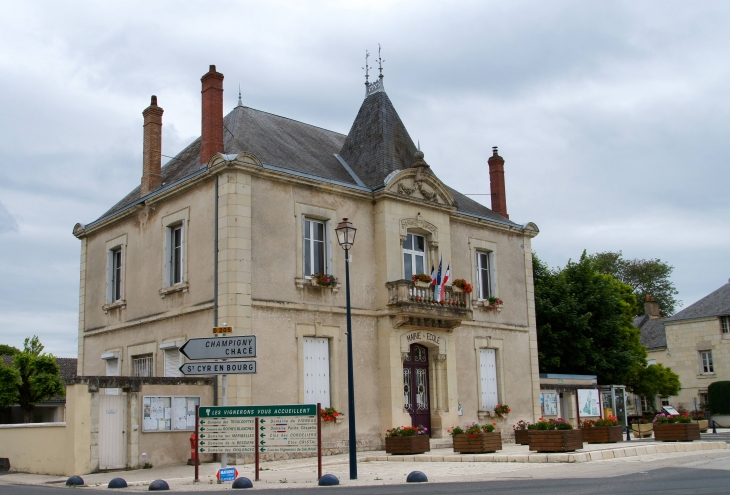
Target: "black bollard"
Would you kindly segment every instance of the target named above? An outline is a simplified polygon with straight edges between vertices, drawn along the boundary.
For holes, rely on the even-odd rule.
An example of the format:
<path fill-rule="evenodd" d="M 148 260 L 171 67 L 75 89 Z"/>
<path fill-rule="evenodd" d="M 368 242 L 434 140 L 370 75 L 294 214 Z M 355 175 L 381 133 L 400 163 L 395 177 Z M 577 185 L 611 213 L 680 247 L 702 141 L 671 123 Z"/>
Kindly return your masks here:
<path fill-rule="evenodd" d="M 69 477 L 66 483 L 67 486 L 83 486 L 84 484 L 84 480 L 79 476 L 73 476 Z"/>
<path fill-rule="evenodd" d="M 631 441 L 630 430 L 631 432 L 631 426 L 627 426 L 626 429 L 626 441 Z"/>
<path fill-rule="evenodd" d="M 713 419 L 712 422 L 712 433 L 715 434 L 717 433 L 716 427 L 716 423 Z"/>
<path fill-rule="evenodd" d="M 169 486 L 167 482 L 163 480 L 159 479 L 150 483 L 149 488 L 148 486 L 148 491 L 156 491 L 169 490 Z"/>
<path fill-rule="evenodd" d="M 320 486 L 335 486 L 339 485 L 339 479 L 335 476 L 331 474 L 325 474 L 319 479 L 318 484 Z"/>
<path fill-rule="evenodd" d="M 108 484 L 108 489 L 126 488 L 128 487 L 127 483 L 124 479 L 120 478 L 113 478 Z"/>
<path fill-rule="evenodd" d="M 422 472 L 418 471 L 414 471 L 410 473 L 409 473 L 406 481 L 409 483 L 413 483 L 426 482 L 428 481 L 427 476 Z"/>

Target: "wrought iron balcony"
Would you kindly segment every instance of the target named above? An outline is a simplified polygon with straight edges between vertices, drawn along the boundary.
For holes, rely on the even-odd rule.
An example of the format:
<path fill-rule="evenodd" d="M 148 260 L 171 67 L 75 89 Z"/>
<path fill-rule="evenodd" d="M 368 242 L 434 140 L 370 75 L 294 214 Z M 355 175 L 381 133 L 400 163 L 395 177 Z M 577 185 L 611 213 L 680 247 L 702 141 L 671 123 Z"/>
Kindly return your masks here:
<path fill-rule="evenodd" d="M 392 310 L 396 320 L 394 324 L 396 328 L 403 326 L 407 327 L 452 329 L 460 325 L 463 320 L 472 320 L 471 298 L 466 294 L 450 286 L 445 286 L 443 302 L 434 301 L 433 294 L 434 290 L 432 286 L 421 286 L 410 280 L 398 280 L 385 283 L 388 290 L 388 307 Z"/>

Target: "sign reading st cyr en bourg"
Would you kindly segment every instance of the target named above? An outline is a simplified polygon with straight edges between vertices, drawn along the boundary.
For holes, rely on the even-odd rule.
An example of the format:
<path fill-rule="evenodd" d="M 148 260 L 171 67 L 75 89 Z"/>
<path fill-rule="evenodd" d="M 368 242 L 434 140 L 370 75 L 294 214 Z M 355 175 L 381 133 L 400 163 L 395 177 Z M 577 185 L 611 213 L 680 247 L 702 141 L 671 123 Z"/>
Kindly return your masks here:
<path fill-rule="evenodd" d="M 197 338 L 189 340 L 178 350 L 190 360 L 213 359 L 221 359 L 244 358 L 256 357 L 256 336 L 250 335 L 242 336 L 203 338 Z"/>
<path fill-rule="evenodd" d="M 185 376 L 194 375 L 230 374 L 247 374 L 256 373 L 256 361 L 237 361 L 215 362 L 202 361 L 198 362 L 189 362 L 182 365 L 179 369 Z"/>

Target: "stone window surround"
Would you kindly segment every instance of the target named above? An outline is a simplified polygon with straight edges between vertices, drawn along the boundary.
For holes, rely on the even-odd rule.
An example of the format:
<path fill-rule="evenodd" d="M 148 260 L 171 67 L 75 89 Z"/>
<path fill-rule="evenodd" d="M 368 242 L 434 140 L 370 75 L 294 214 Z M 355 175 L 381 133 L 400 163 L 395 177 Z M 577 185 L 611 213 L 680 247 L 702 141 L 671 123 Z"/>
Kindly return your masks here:
<path fill-rule="evenodd" d="M 476 361 L 476 375 L 478 407 L 477 415 L 480 421 L 484 421 L 487 417 L 493 417 L 493 411 L 485 411 L 481 410 L 481 386 L 480 349 L 495 349 L 496 358 L 498 391 L 498 404 L 505 404 L 505 395 L 503 365 L 503 339 L 488 336 L 484 337 L 474 337 L 474 346 Z"/>
<path fill-rule="evenodd" d="M 332 221 L 338 218 L 337 213 L 335 210 L 295 202 L 296 245 L 296 277 L 295 282 L 298 288 L 302 288 L 306 285 L 310 285 L 311 274 L 304 274 L 304 224 L 305 218 L 321 221 L 325 223 L 325 260 L 326 270 L 332 275 L 336 275 L 333 260 L 333 234 Z"/>
<path fill-rule="evenodd" d="M 152 376 L 158 376 L 157 371 L 157 356 L 158 346 L 156 341 L 148 342 L 127 346 L 128 364 L 128 376 L 134 376 L 134 358 L 138 356 L 147 355 L 152 355 Z"/>
<path fill-rule="evenodd" d="M 125 288 L 126 278 L 126 257 L 127 235 L 126 233 L 106 241 L 107 263 L 107 278 L 105 303 L 102 307 L 104 314 L 111 310 L 126 307 L 126 292 Z M 121 249 L 122 267 L 121 274 L 121 299 L 112 302 L 112 293 L 113 289 L 111 285 L 113 265 L 112 252 L 118 248 Z"/>
<path fill-rule="evenodd" d="M 439 245 L 438 238 L 438 228 L 433 224 L 423 219 L 419 211 L 416 217 L 401 218 L 399 222 L 399 231 L 401 251 L 399 263 L 400 263 L 400 273 L 405 274 L 405 265 L 403 257 L 403 245 L 407 239 L 408 233 L 424 236 L 426 245 L 425 256 L 425 264 L 424 269 L 428 275 L 432 273 L 428 271 L 430 262 L 438 271 L 438 249 Z"/>
<path fill-rule="evenodd" d="M 175 292 L 188 292 L 189 288 L 188 273 L 188 252 L 187 254 L 188 244 L 189 206 L 161 218 L 161 222 L 163 250 L 162 288 L 158 291 L 161 298 L 163 298 L 169 294 Z M 169 229 L 179 224 L 182 224 L 182 247 L 183 251 L 182 258 L 182 282 L 171 286 L 169 272 L 172 268 L 168 263 L 170 255 L 170 242 Z"/>
<path fill-rule="evenodd" d="M 339 342 L 342 329 L 339 326 L 323 325 L 320 321 L 313 324 L 296 323 L 297 353 L 297 359 L 298 377 L 297 383 L 298 387 L 298 399 L 300 404 L 304 404 L 304 337 L 329 338 L 330 377 L 330 406 L 341 413 L 340 376 Z"/>
<path fill-rule="evenodd" d="M 480 304 L 482 300 L 478 299 L 478 295 L 477 264 L 476 257 L 478 252 L 488 252 L 490 255 L 490 280 L 491 288 L 490 292 L 495 298 L 499 294 L 498 287 L 498 273 L 496 260 L 497 258 L 497 244 L 493 242 L 472 237 L 469 237 L 469 246 L 471 262 L 471 275 L 474 288 L 473 294 L 475 306 L 483 307 L 484 305 Z"/>
<path fill-rule="evenodd" d="M 708 343 L 704 342 L 698 342 L 696 348 L 697 346 L 697 350 L 699 369 L 698 378 L 708 378 L 716 376 L 714 358 L 712 350 L 712 345 Z M 703 354 L 709 353 L 709 363 L 712 367 L 712 371 L 705 371 L 704 368 Z"/>

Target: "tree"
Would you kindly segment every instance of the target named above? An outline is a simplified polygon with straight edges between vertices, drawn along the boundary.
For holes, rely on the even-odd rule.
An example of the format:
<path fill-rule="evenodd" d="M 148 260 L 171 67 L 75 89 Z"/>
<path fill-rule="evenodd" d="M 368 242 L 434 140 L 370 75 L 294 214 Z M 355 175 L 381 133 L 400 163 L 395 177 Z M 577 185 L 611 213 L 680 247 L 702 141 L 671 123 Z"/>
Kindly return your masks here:
<path fill-rule="evenodd" d="M 599 273 L 594 266 L 594 261 L 584 252 L 578 263 L 570 261 L 563 269 L 550 269 L 534 255 L 533 262 L 539 362 L 541 373 L 595 374 L 601 384 L 623 384 L 646 365 L 646 351 L 640 341 L 640 331 L 632 325 L 637 305 L 632 287 L 617 280 L 613 276 Z"/>
<path fill-rule="evenodd" d="M 9 407 L 15 404 L 19 404 L 23 412 L 24 423 L 32 422 L 34 407 L 39 403 L 54 397 L 65 397 L 65 386 L 59 374 L 60 369 L 53 355 L 43 353 L 44 348 L 37 336 L 26 338 L 24 342 L 24 349 L 13 356 L 13 361 L 11 366 L 0 365 L 0 408 Z"/>
<path fill-rule="evenodd" d="M 677 307 L 681 307 L 682 303 L 673 297 L 679 293 L 670 279 L 674 267 L 658 259 L 639 259 L 627 260 L 622 257 L 622 251 L 612 252 L 607 251 L 589 255 L 599 273 L 612 275 L 617 279 L 633 287 L 633 291 L 639 301 L 644 301 L 647 294 L 653 296 L 659 305 L 661 316 L 670 316 L 676 311 Z M 640 316 L 644 314 L 643 305 L 638 308 Z"/>
<path fill-rule="evenodd" d="M 671 370 L 671 368 L 665 367 L 661 364 L 653 364 L 646 367 L 639 369 L 635 375 L 630 377 L 626 384 L 630 391 L 636 395 L 645 397 L 651 404 L 652 409 L 656 411 L 655 397 L 659 395 L 664 397 L 677 396 L 681 388 L 681 384 L 678 375 Z"/>
<path fill-rule="evenodd" d="M 12 346 L 4 344 L 0 344 L 0 356 L 12 356 L 20 352 L 20 350 Z"/>

